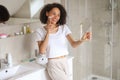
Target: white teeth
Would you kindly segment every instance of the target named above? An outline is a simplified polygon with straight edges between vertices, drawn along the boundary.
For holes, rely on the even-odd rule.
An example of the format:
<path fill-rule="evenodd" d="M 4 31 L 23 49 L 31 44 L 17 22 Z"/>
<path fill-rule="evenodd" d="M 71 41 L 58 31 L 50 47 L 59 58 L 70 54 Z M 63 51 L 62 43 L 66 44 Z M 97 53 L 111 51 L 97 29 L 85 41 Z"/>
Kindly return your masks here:
<path fill-rule="evenodd" d="M 54 16 L 50 16 L 47 18 L 52 18 Z"/>

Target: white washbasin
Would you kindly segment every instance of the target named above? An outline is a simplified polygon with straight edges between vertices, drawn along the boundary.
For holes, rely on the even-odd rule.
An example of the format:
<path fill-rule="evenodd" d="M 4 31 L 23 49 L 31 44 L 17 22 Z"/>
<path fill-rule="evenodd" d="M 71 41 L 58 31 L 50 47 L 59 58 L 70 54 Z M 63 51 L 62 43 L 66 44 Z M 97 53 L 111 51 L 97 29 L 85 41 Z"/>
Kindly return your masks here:
<path fill-rule="evenodd" d="M 15 66 L 13 67 L 0 70 L 0 80 L 7 80 L 13 77 L 20 75 L 24 73 L 26 73 L 32 70 L 31 68 L 21 65 L 17 65 L 19 66 Z"/>
<path fill-rule="evenodd" d="M 18 70 L 20 66 L 16 66 L 14 67 L 8 68 L 0 70 L 0 80 L 3 80 L 9 78 L 14 75 L 15 75 L 15 74 Z"/>

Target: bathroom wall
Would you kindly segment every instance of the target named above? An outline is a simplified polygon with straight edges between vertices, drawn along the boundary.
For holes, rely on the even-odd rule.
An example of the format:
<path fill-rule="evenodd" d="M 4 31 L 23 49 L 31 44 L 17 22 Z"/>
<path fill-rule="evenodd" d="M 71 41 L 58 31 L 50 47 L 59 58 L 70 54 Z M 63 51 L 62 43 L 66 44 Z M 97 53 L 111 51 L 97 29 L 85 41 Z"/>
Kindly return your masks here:
<path fill-rule="evenodd" d="M 35 43 L 33 33 L 29 34 L 15 36 L 16 31 L 17 32 L 21 32 L 24 24 L 21 24 L 17 25 L 4 25 L 0 27 L 0 32 L 3 33 L 9 34 L 12 36 L 7 38 L 1 39 L 0 40 L 0 58 L 5 58 L 6 54 L 7 53 L 11 53 L 11 54 L 13 58 L 13 64 L 15 65 L 21 63 L 22 60 L 25 60 L 31 57 L 32 54 L 32 57 L 35 53 L 35 49 L 37 49 L 37 44 Z M 39 22 L 33 22 L 35 23 L 30 23 L 30 24 L 28 23 L 30 27 L 32 31 L 34 31 L 39 27 L 41 27 L 41 23 Z"/>
<path fill-rule="evenodd" d="M 75 40 L 81 39 L 80 38 L 80 25 L 82 22 L 83 26 L 83 33 L 87 31 L 87 28 L 88 30 L 91 25 L 92 27 L 91 20 L 91 9 L 90 0 L 88 0 L 87 5 L 85 3 L 86 0 L 68 0 L 67 3 L 67 7 L 68 17 L 67 21 L 68 19 L 67 23 L 69 26 L 72 32 L 72 35 Z M 87 76 L 91 74 L 92 74 L 92 59 L 91 48 L 92 50 L 91 43 L 93 42 L 89 41 L 87 42 L 85 42 L 81 44 L 81 45 L 76 48 L 72 48 L 71 46 L 69 47 L 70 55 L 74 56 L 73 65 L 73 76 L 74 74 L 73 78 L 75 78 L 72 80 L 84 80 L 84 79 L 86 80 Z"/>

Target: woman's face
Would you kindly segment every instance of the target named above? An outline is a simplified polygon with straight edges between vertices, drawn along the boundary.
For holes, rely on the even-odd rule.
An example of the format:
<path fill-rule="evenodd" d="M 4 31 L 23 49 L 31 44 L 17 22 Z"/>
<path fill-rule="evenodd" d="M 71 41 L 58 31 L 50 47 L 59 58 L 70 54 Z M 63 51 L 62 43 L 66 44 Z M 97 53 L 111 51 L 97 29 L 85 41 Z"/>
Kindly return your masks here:
<path fill-rule="evenodd" d="M 58 8 L 54 8 L 45 14 L 47 15 L 45 16 L 48 16 L 48 20 L 51 24 L 55 24 L 59 21 L 60 17 L 60 10 Z"/>

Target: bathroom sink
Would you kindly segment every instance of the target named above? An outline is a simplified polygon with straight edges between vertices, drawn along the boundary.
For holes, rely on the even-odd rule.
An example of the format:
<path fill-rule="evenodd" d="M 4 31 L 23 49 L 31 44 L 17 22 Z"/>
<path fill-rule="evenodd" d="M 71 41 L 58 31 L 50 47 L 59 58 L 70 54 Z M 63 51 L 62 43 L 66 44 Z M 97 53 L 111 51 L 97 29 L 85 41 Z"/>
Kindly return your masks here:
<path fill-rule="evenodd" d="M 10 67 L 11 68 L 0 69 L 0 80 L 15 80 L 20 78 L 24 78 L 32 73 L 37 71 L 40 70 L 45 70 L 45 67 L 42 66 L 38 64 L 35 63 L 37 62 L 25 62 L 27 63 L 22 63 L 16 66 Z M 26 79 L 19 79 L 22 80 L 26 80 Z M 30 80 L 28 78 L 27 80 Z M 32 80 L 33 80 L 33 79 L 32 78 Z"/>
<path fill-rule="evenodd" d="M 8 68 L 0 70 L 0 80 L 3 80 L 9 78 L 14 75 L 15 75 L 15 74 L 18 70 L 20 66 L 16 66 L 14 67 Z"/>
<path fill-rule="evenodd" d="M 7 80 L 11 78 L 22 74 L 27 72 L 31 71 L 31 69 L 22 65 L 18 65 L 10 68 L 1 69 L 0 72 L 0 80 Z"/>

